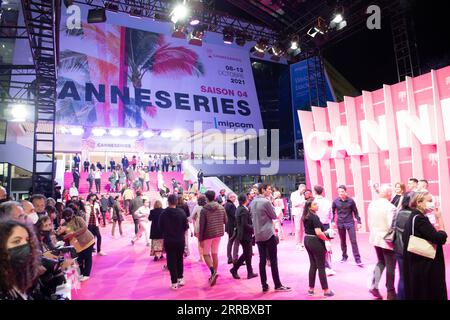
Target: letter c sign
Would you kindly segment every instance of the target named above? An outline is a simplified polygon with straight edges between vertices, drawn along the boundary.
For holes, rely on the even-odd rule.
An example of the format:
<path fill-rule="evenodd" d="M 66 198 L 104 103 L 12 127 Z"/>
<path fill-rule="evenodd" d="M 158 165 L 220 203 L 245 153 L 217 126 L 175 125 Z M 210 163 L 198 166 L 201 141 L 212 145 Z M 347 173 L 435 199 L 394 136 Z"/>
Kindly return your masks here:
<path fill-rule="evenodd" d="M 328 132 L 323 132 L 317 131 L 308 135 L 308 136 L 305 140 L 305 149 L 307 156 L 311 159 L 315 161 L 325 160 L 330 159 L 331 153 L 331 148 L 328 141 L 332 141 L 332 135 Z"/>

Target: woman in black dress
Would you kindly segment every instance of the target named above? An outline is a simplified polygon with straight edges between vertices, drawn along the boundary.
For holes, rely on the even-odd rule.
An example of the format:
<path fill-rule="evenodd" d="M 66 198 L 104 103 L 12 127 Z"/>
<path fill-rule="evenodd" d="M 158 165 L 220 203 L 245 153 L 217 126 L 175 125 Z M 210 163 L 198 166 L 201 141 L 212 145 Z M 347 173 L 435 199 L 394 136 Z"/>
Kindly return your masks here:
<path fill-rule="evenodd" d="M 444 228 L 441 211 L 435 210 L 436 221 L 438 226 L 436 230 L 426 215 L 432 209 L 428 209 L 429 204 L 432 204 L 432 196 L 427 192 L 421 192 L 414 195 L 411 201 L 410 206 L 413 210 L 407 223 L 403 234 L 404 250 L 403 256 L 404 260 L 403 269 L 404 275 L 405 295 L 406 299 L 421 300 L 447 300 L 447 293 L 445 273 L 445 264 L 442 245 L 446 243 L 447 237 Z M 415 254 L 408 251 L 409 237 L 413 234 L 417 237 L 424 239 L 436 245 L 436 257 L 432 259 Z"/>
<path fill-rule="evenodd" d="M 154 208 L 150 212 L 149 219 L 151 222 L 150 238 L 151 240 L 151 249 L 150 256 L 154 256 L 154 261 L 157 261 L 163 259 L 163 236 L 161 231 L 159 227 L 159 221 L 160 217 L 163 212 L 162 205 L 161 201 L 157 200 L 154 204 Z"/>

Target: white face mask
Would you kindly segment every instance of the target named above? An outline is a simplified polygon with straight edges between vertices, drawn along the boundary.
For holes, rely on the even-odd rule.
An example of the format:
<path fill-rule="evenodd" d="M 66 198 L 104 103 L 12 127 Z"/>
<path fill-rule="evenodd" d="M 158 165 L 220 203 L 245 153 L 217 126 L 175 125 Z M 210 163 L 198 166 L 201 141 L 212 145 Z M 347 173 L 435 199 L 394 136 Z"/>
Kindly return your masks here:
<path fill-rule="evenodd" d="M 39 219 L 38 213 L 34 212 L 27 215 L 27 221 L 32 223 L 33 225 L 37 223 Z"/>
<path fill-rule="evenodd" d="M 435 206 L 433 202 L 427 202 L 426 204 L 426 208 L 427 212 L 433 212 L 431 211 L 435 210 Z"/>

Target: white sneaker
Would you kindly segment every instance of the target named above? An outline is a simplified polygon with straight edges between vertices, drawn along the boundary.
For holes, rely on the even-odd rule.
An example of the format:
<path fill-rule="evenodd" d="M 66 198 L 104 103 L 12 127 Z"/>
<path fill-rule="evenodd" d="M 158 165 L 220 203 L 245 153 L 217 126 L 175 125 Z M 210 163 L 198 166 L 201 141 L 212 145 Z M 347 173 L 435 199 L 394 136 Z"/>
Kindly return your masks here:
<path fill-rule="evenodd" d="M 108 254 L 104 252 L 98 252 L 97 255 L 101 256 L 105 256 Z"/>
<path fill-rule="evenodd" d="M 180 286 L 180 287 L 185 285 L 185 281 L 184 278 L 179 278 L 177 282 L 178 286 Z"/>
<path fill-rule="evenodd" d="M 178 284 L 172 284 L 171 287 L 172 290 L 178 290 Z"/>
<path fill-rule="evenodd" d="M 84 282 L 88 280 L 89 280 L 90 277 L 86 276 L 82 276 L 79 280 L 80 282 Z"/>
<path fill-rule="evenodd" d="M 332 276 L 336 274 L 336 273 L 333 269 L 327 268 L 326 269 L 326 275 L 328 276 Z"/>

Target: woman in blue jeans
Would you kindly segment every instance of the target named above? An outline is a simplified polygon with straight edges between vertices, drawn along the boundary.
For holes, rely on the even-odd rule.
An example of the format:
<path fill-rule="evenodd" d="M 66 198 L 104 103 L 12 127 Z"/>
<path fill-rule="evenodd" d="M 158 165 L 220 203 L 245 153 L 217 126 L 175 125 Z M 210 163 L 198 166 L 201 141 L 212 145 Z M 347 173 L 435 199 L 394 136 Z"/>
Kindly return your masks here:
<path fill-rule="evenodd" d="M 321 285 L 324 292 L 324 296 L 329 297 L 333 296 L 334 292 L 328 287 L 327 278 L 325 270 L 325 264 L 326 252 L 331 250 L 331 245 L 329 240 L 323 232 L 324 228 L 319 218 L 316 213 L 318 209 L 317 203 L 313 198 L 311 198 L 306 201 L 302 217 L 305 233 L 304 244 L 309 256 L 310 261 L 309 278 L 309 284 L 308 295 L 313 296 L 314 292 L 316 273 L 318 270 Z"/>

